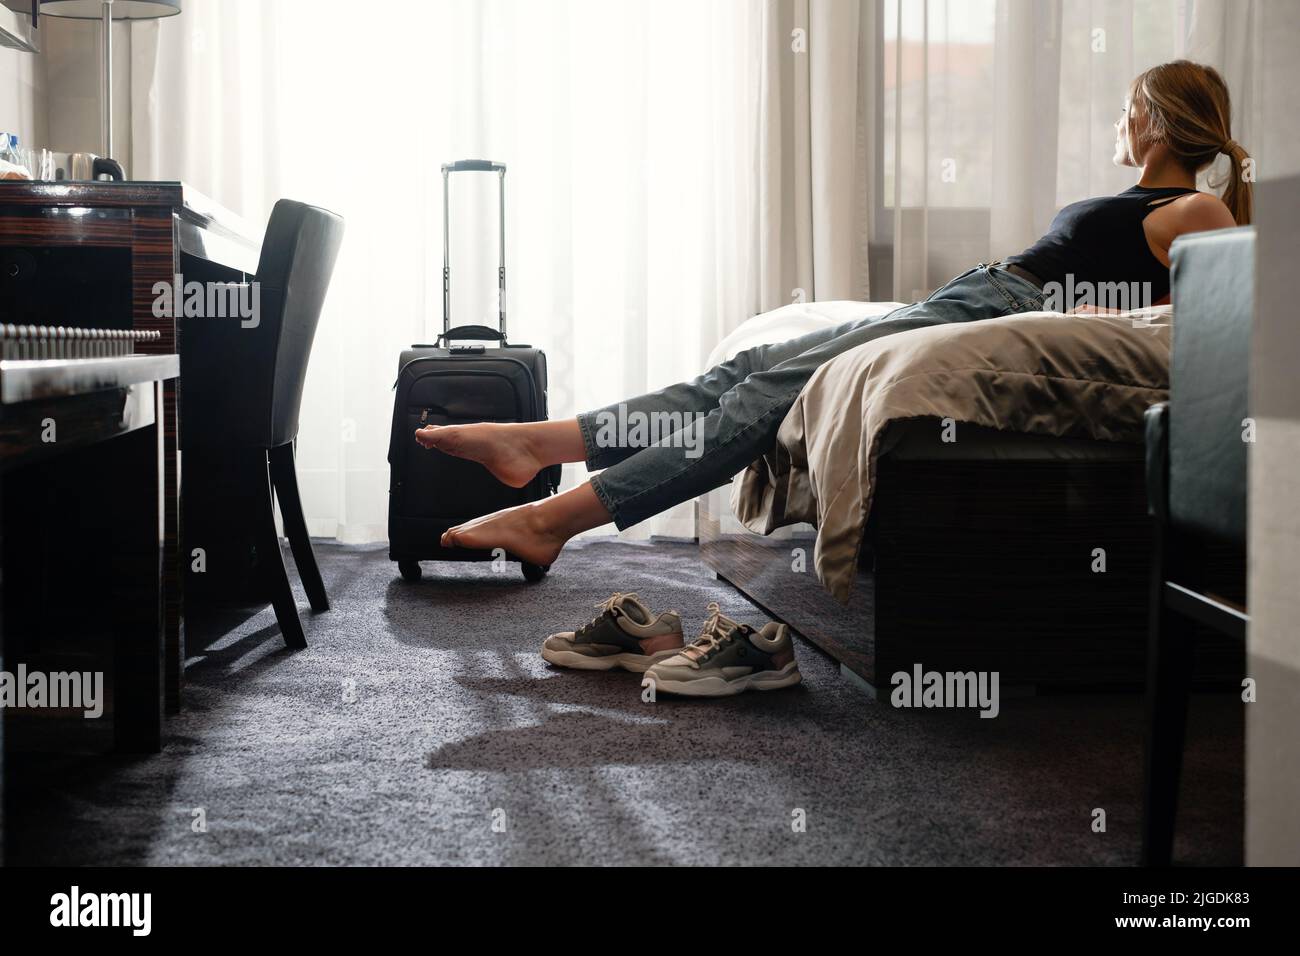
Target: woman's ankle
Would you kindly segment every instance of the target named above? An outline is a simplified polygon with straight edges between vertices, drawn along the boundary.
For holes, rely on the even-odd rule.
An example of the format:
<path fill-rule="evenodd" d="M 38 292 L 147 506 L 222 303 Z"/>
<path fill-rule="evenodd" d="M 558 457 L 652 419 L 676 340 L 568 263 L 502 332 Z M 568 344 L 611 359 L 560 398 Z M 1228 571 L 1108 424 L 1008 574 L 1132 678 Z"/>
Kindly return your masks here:
<path fill-rule="evenodd" d="M 537 530 L 541 533 L 561 541 L 566 541 L 584 532 L 609 523 L 614 520 L 589 481 L 536 503 Z"/>
<path fill-rule="evenodd" d="M 520 452 L 534 460 L 541 469 L 555 463 L 551 459 L 544 436 L 540 434 L 537 426 L 544 423 L 529 422 L 516 424 L 511 427 L 511 438 Z"/>
<path fill-rule="evenodd" d="M 558 464 L 584 462 L 586 458 L 586 445 L 576 418 L 568 419 L 523 423 L 519 424 L 519 439 L 522 443 L 522 448 L 544 467 Z"/>

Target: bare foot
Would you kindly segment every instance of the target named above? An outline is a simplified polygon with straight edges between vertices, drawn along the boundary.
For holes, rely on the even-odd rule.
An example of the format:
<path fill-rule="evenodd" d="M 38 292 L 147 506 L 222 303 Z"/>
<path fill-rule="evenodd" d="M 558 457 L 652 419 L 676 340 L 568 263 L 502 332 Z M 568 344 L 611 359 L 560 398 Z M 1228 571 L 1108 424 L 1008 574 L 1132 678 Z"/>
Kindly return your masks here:
<path fill-rule="evenodd" d="M 427 426 L 415 432 L 416 441 L 425 448 L 436 449 L 450 455 L 478 462 L 488 469 L 499 481 L 511 487 L 520 488 L 528 484 L 544 466 L 534 452 L 528 436 L 514 423 L 477 423 L 463 425 Z"/>
<path fill-rule="evenodd" d="M 539 512 L 539 503 L 530 503 L 503 510 L 473 520 L 447 530 L 441 537 L 443 547 L 458 547 L 487 550 L 501 548 L 511 555 L 530 563 L 545 566 L 551 565 L 558 556 L 567 538 L 552 528 Z"/>

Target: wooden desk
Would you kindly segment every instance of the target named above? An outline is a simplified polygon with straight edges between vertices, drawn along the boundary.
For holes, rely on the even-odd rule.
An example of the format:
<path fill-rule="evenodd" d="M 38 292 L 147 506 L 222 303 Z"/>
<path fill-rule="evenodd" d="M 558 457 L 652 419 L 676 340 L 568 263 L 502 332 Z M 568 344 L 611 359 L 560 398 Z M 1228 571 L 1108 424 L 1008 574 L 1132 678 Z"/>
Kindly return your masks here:
<path fill-rule="evenodd" d="M 157 752 L 161 745 L 164 698 L 164 604 L 170 603 L 164 567 L 163 428 L 159 426 L 165 384 L 179 376 L 179 356 L 170 354 L 91 359 L 0 361 L 0 641 L 0 672 L 21 662 L 38 671 L 83 671 L 80 661 L 96 661 L 94 668 L 111 672 L 110 703 L 114 748 L 126 752 Z M 3 804 L 4 723 L 19 716 L 8 712 L 0 722 L 0 809 Z M 70 634 L 74 642 L 96 645 L 72 658 L 60 645 Z"/>
<path fill-rule="evenodd" d="M 182 273 L 187 281 L 243 281 L 255 273 L 261 242 L 248 224 L 184 183 L 177 182 L 0 182 L 0 322 L 156 330 L 162 335 L 150 350 L 161 355 L 178 352 L 175 319 L 154 316 L 154 285 Z M 165 510 L 167 705 L 171 712 L 179 709 L 185 652 L 181 581 L 179 423 L 183 416 L 180 387 L 174 378 L 165 384 L 162 409 Z"/>

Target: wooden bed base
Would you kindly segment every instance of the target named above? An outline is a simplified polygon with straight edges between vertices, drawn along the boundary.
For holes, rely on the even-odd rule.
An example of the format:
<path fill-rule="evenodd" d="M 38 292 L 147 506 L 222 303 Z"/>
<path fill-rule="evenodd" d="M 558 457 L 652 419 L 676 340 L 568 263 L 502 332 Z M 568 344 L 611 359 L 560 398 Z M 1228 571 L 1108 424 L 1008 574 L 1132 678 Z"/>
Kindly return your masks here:
<path fill-rule="evenodd" d="M 740 528 L 730 514 L 728 486 L 699 499 L 700 546 L 705 563 L 770 614 L 789 625 L 875 689 L 888 693 L 891 675 L 920 664 L 928 671 L 998 671 L 1001 684 L 1076 688 L 1144 684 L 1151 530 L 1146 508 L 1142 460 L 914 460 L 883 455 L 878 461 L 876 494 L 854 590 L 847 606 L 839 604 L 819 584 L 813 566 L 814 530 L 806 524 L 765 538 Z M 1198 641 L 1197 678 L 1216 685 L 1241 679 L 1242 648 L 1207 632 Z M 1213 562 L 1216 581 L 1244 582 L 1244 556 L 1218 553 Z M 1218 588 L 1227 597 L 1242 586 Z"/>

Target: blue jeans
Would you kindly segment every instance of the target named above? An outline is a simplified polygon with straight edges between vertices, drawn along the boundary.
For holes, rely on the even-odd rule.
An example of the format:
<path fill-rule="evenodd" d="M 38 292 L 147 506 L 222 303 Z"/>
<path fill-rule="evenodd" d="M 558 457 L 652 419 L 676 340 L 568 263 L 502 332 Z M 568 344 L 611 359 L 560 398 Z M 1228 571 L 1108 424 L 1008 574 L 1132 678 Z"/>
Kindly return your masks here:
<path fill-rule="evenodd" d="M 842 353 L 889 334 L 948 323 L 973 321 L 1042 309 L 1043 293 L 1033 284 L 995 265 L 980 264 L 942 287 L 926 299 L 881 316 L 848 322 L 778 343 L 751 348 L 689 382 L 680 383 L 577 417 L 585 441 L 587 469 L 601 472 L 590 479 L 592 487 L 621 530 L 721 485 L 774 447 L 779 426 L 816 368 Z"/>

